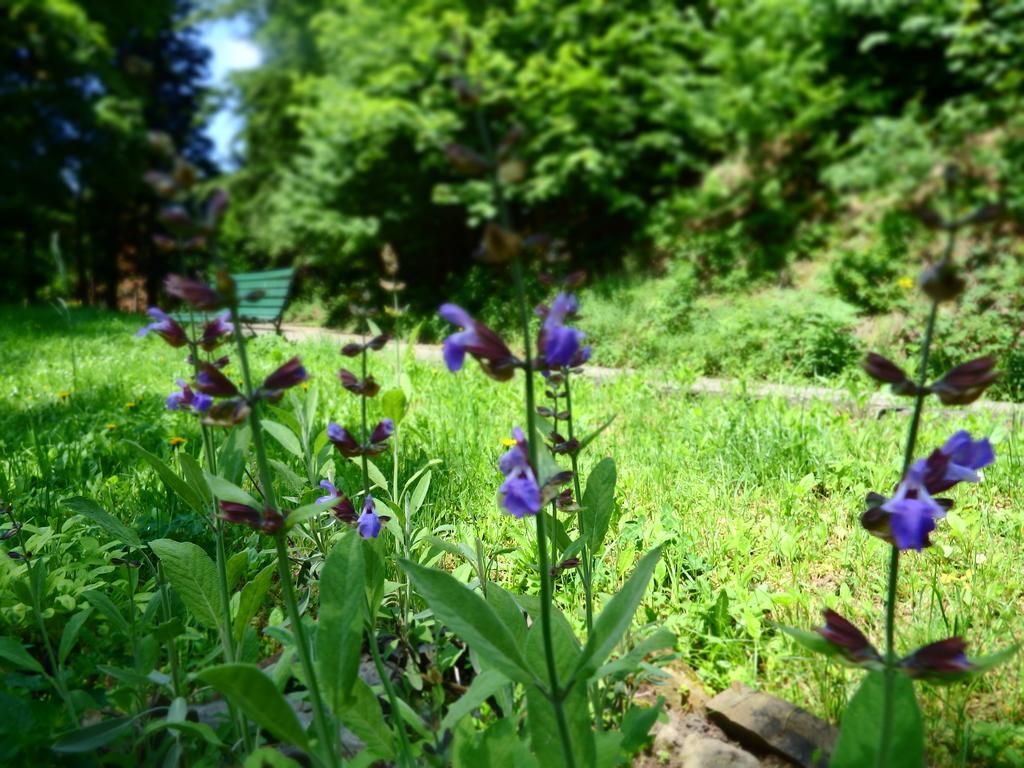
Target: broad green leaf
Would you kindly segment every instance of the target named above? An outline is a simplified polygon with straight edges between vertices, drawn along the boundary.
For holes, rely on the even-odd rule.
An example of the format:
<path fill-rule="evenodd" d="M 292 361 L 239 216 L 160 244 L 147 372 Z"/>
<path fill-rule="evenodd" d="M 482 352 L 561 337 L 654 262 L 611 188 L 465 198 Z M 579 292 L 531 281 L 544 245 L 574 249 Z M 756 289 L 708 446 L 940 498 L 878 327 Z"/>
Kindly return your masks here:
<path fill-rule="evenodd" d="M 189 485 L 158 457 L 151 453 L 135 442 L 127 441 L 128 445 L 132 446 L 140 455 L 157 473 L 166 486 L 197 512 L 206 512 L 202 499 Z"/>
<path fill-rule="evenodd" d="M 674 647 L 676 639 L 674 633 L 666 628 L 662 627 L 657 630 L 650 636 L 646 638 L 621 657 L 604 665 L 597 670 L 594 677 L 599 679 L 612 675 L 618 675 L 631 673 L 635 671 L 646 655 L 656 650 Z"/>
<path fill-rule="evenodd" d="M 305 733 L 292 707 L 270 679 L 255 665 L 240 663 L 232 663 L 210 667 L 198 673 L 197 677 L 220 692 L 252 721 L 281 740 L 309 752 L 309 744 Z"/>
<path fill-rule="evenodd" d="M 511 594 L 495 583 L 488 583 L 486 601 L 493 609 L 504 626 L 510 631 L 518 648 L 523 649 L 527 633 L 527 629 L 523 611 Z"/>
<path fill-rule="evenodd" d="M 117 607 L 106 594 L 95 590 L 86 590 L 81 595 L 102 613 L 122 632 L 127 634 L 130 630 L 130 626 L 128 621 Z"/>
<path fill-rule="evenodd" d="M 597 553 L 603 545 L 609 526 L 615 503 L 614 496 L 616 481 L 616 468 L 613 458 L 604 458 L 592 469 L 587 481 L 582 502 L 582 516 L 584 531 L 589 540 L 591 553 Z"/>
<path fill-rule="evenodd" d="M 13 637 L 0 637 L 0 658 L 5 660 L 20 668 L 38 673 L 45 674 L 43 667 L 30 655 L 26 649 L 18 639 Z"/>
<path fill-rule="evenodd" d="M 595 439 L 611 425 L 617 416 L 614 414 L 592 432 L 588 434 L 580 440 L 579 451 L 583 450 Z"/>
<path fill-rule="evenodd" d="M 203 501 L 204 505 L 208 508 L 212 503 L 212 496 L 202 468 L 199 464 L 191 455 L 183 451 L 178 453 L 178 460 L 183 476 L 188 484 Z"/>
<path fill-rule="evenodd" d="M 484 662 L 502 672 L 511 679 L 519 682 L 530 683 L 533 678 L 512 634 L 485 600 L 445 572 L 425 567 L 404 559 L 399 562 L 409 576 L 417 592 L 427 603 L 437 618 L 453 631 L 477 653 Z"/>
<path fill-rule="evenodd" d="M 360 678 L 356 677 L 351 690 L 351 694 L 338 714 L 341 721 L 347 727 L 363 742 L 367 750 L 381 760 L 388 760 L 396 756 L 393 735 L 386 722 L 378 700 L 368 685 Z"/>
<path fill-rule="evenodd" d="M 300 525 L 315 517 L 322 516 L 326 513 L 329 508 L 327 504 L 312 503 L 297 508 L 290 511 L 285 519 L 285 526 L 286 530 L 290 530 L 296 526 Z"/>
<path fill-rule="evenodd" d="M 884 765 L 888 768 L 921 768 L 924 764 L 924 738 L 923 723 L 911 680 L 898 672 L 893 675 L 893 718 L 889 748 L 884 760 L 878 761 L 881 744 L 881 715 L 884 706 L 885 688 L 885 671 L 872 671 L 867 674 L 856 692 L 849 702 L 841 719 L 840 733 L 830 763 L 830 768 L 861 768 L 865 766 Z"/>
<path fill-rule="evenodd" d="M 58 655 L 58 662 L 63 665 L 77 641 L 78 636 L 84 624 L 88 619 L 92 612 L 92 608 L 86 608 L 69 619 L 63 630 L 59 646 Z"/>
<path fill-rule="evenodd" d="M 649 740 L 650 731 L 657 720 L 665 703 L 664 697 L 659 696 L 653 707 L 631 705 L 626 712 L 621 722 L 620 731 L 622 738 L 620 748 L 631 756 L 645 746 Z"/>
<path fill-rule="evenodd" d="M 400 424 L 406 412 L 407 404 L 407 399 L 405 393 L 402 389 L 390 389 L 382 394 L 381 399 L 381 405 L 383 416 L 392 420 L 396 426 Z"/>
<path fill-rule="evenodd" d="M 450 705 L 441 723 L 441 731 L 454 728 L 463 718 L 482 706 L 485 701 L 512 683 L 506 676 L 494 669 L 489 669 L 482 672 L 475 677 L 469 687 L 461 697 Z"/>
<path fill-rule="evenodd" d="M 92 752 L 110 743 L 130 730 L 134 721 L 142 714 L 131 717 L 121 717 L 105 720 L 69 733 L 59 738 L 51 747 L 55 752 L 64 753 L 77 753 Z"/>
<path fill-rule="evenodd" d="M 230 556 L 225 564 L 226 578 L 226 586 L 229 592 L 233 591 L 242 575 L 246 572 L 249 562 L 249 551 L 244 549 Z"/>
<path fill-rule="evenodd" d="M 118 542 L 132 547 L 141 548 L 143 544 L 137 533 L 115 517 L 104 510 L 98 503 L 91 499 L 83 497 L 75 497 L 67 499 L 63 502 L 73 513 L 84 517 L 102 529 L 113 539 Z"/>
<path fill-rule="evenodd" d="M 412 494 L 410 502 L 410 514 L 414 514 L 419 511 L 423 504 L 430 486 L 432 477 L 432 473 L 428 471 L 421 477 Z"/>
<path fill-rule="evenodd" d="M 331 711 L 340 712 L 344 702 L 349 696 L 358 673 L 362 644 L 362 631 L 365 618 L 365 565 L 360 538 L 355 531 L 348 531 L 331 551 L 322 569 L 319 582 L 320 608 L 316 638 L 317 659 L 319 666 L 320 680 Z"/>
<path fill-rule="evenodd" d="M 188 609 L 201 624 L 210 629 L 217 629 L 221 624 L 224 614 L 215 565 L 203 549 L 189 542 L 179 542 L 169 539 L 159 539 L 149 543 L 150 547 L 159 558 L 168 581 Z"/>
<path fill-rule="evenodd" d="M 251 437 L 251 430 L 248 424 L 241 424 L 228 431 L 227 436 L 219 449 L 217 466 L 219 473 L 222 477 L 233 483 L 241 482 L 246 461 L 246 455 Z"/>
<path fill-rule="evenodd" d="M 239 598 L 238 609 L 233 620 L 233 636 L 236 643 L 240 643 L 246 627 L 261 607 L 271 584 L 275 568 L 274 563 L 265 567 L 251 580 L 242 589 Z"/>
<path fill-rule="evenodd" d="M 456 730 L 452 746 L 452 768 L 538 768 L 538 761 L 517 734 L 515 723 L 512 719 L 506 718 L 497 721 L 484 731 L 478 731 L 471 723 L 466 722 Z"/>
<path fill-rule="evenodd" d="M 243 764 L 243 768 L 301 768 L 301 764 L 295 761 L 283 754 L 278 750 L 272 747 L 260 747 L 246 757 Z"/>
<path fill-rule="evenodd" d="M 262 509 L 262 505 L 258 502 L 250 495 L 234 484 L 222 477 L 205 472 L 205 477 L 210 488 L 213 493 L 218 499 L 241 504 L 258 509 Z"/>
<path fill-rule="evenodd" d="M 300 460 L 304 460 L 304 453 L 299 439 L 291 429 L 281 423 L 266 419 L 262 419 L 261 423 L 264 429 L 287 451 Z"/>
<path fill-rule="evenodd" d="M 661 553 L 660 546 L 650 551 L 640 560 L 631 576 L 608 602 L 596 620 L 591 633 L 574 672 L 574 676 L 581 684 L 585 683 L 604 662 L 627 630 L 645 592 Z"/>

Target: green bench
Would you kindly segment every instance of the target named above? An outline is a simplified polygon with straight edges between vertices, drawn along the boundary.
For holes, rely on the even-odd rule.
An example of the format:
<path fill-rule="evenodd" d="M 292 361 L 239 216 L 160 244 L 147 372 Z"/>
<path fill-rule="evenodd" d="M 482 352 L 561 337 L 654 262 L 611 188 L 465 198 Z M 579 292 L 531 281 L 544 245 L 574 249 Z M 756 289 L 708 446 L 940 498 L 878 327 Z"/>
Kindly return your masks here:
<path fill-rule="evenodd" d="M 236 285 L 239 302 L 238 316 L 241 322 L 250 326 L 255 323 L 268 323 L 274 326 L 276 333 L 280 334 L 283 315 L 288 302 L 295 270 L 291 268 L 255 272 L 230 274 Z M 213 317 L 216 313 L 211 313 L 194 319 L 205 321 Z M 179 313 L 174 316 L 179 320 L 188 320 L 189 316 L 183 313 Z M 248 298 L 248 295 L 256 291 L 262 292 L 257 298 Z"/>

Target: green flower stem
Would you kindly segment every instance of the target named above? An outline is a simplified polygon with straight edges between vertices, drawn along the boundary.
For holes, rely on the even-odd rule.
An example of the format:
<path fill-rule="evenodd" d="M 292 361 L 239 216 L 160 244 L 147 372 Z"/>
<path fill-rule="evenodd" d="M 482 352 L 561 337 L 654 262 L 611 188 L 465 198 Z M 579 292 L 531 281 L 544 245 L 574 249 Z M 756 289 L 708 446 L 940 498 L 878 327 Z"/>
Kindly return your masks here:
<path fill-rule="evenodd" d="M 584 588 L 586 629 L 588 637 L 592 631 L 593 625 L 593 605 L 592 582 L 594 565 L 590 542 L 585 542 L 583 548 L 583 556 L 581 560 L 582 579 Z M 564 386 L 566 403 L 568 440 L 572 441 L 575 437 L 573 408 L 570 382 L 571 374 L 569 368 L 564 368 Z M 578 451 L 573 451 L 570 455 L 576 505 L 582 506 L 582 493 L 579 474 L 578 459 Z M 583 511 L 582 507 L 577 513 L 578 528 L 582 536 L 585 532 L 589 536 L 590 532 L 584 529 Z"/>
<path fill-rule="evenodd" d="M 554 710 L 567 768 L 575 768 L 575 760 L 564 707 L 564 699 L 569 690 L 563 690 L 560 685 L 553 646 L 551 613 L 553 596 L 552 582 L 548 557 L 546 523 L 543 508 L 536 516 L 536 524 L 541 594 L 541 629 L 550 689 L 548 693 Z M 517 258 L 512 264 L 520 312 L 520 320 L 523 337 L 527 435 L 531 465 L 537 468 L 537 439 L 535 423 L 535 398 L 529 321 L 521 261 Z"/>
<path fill-rule="evenodd" d="M 885 669 L 885 680 L 879 753 L 876 762 L 877 768 L 884 768 L 891 742 L 894 711 L 895 678 L 898 672 L 895 648 L 895 620 L 900 553 L 896 546 L 892 546 L 890 554 L 886 606 L 885 638 L 886 642 Z M 914 406 L 906 440 L 901 478 L 905 475 L 913 461 L 924 401 L 927 395 L 925 389 L 928 373 L 928 366 L 939 304 L 939 300 L 932 300 L 922 344 Z M 948 260 L 952 257 L 956 236 L 956 229 L 950 229 L 943 259 Z"/>
<path fill-rule="evenodd" d="M 293 584 L 285 532 L 283 529 L 274 534 L 278 571 L 284 600 L 291 624 L 297 650 L 311 701 L 316 728 L 327 765 L 333 768 L 339 764 L 336 755 L 336 734 L 332 733 L 332 727 L 320 692 L 309 643 L 304 630 Z M 238 330 L 237 303 L 231 307 L 236 329 L 235 335 L 246 396 L 251 406 L 249 417 L 259 476 L 265 505 L 274 511 L 278 509 L 255 403 L 253 399 L 253 387 L 243 334 Z"/>
<path fill-rule="evenodd" d="M 386 693 L 396 724 L 400 747 L 400 764 L 405 768 L 411 768 L 415 766 L 407 733 L 403 715 L 398 705 L 398 698 L 379 652 L 378 642 L 375 627 L 375 619 L 372 606 L 367 603 L 367 639 L 376 669 Z M 368 444 L 370 435 L 367 408 L 367 397 L 361 394 L 361 423 L 364 442 Z M 367 454 L 361 455 L 364 499 L 370 496 Z M 368 352 L 366 346 L 366 335 L 365 328 L 368 322 L 364 327 L 361 361 L 362 380 L 366 380 L 368 373 Z"/>

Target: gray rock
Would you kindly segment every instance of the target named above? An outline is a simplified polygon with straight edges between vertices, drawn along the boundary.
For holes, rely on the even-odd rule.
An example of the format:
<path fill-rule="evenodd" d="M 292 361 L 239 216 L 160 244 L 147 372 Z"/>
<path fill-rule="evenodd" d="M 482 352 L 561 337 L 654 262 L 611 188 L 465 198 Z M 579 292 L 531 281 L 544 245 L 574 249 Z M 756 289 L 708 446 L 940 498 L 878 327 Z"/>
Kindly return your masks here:
<path fill-rule="evenodd" d="M 685 739 L 680 757 L 681 768 L 761 768 L 758 759 L 732 744 L 709 737 L 692 734 Z"/>
<path fill-rule="evenodd" d="M 825 768 L 839 732 L 835 727 L 806 711 L 784 700 L 759 692 L 738 683 L 714 697 L 707 705 L 708 716 L 732 738 L 753 751 L 777 754 L 805 768 Z"/>

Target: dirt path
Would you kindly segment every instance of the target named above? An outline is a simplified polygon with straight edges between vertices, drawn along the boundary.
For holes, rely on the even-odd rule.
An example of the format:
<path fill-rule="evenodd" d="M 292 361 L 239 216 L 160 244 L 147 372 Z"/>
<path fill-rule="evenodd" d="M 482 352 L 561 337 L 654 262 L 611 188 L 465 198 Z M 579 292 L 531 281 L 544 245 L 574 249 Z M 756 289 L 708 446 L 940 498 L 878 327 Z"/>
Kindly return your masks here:
<path fill-rule="evenodd" d="M 671 382 L 663 382 L 659 388 L 667 394 L 681 393 L 698 396 L 746 397 L 756 399 L 778 398 L 794 404 L 817 402 L 824 403 L 865 416 L 880 417 L 887 414 L 909 410 L 911 401 L 907 398 L 897 398 L 883 392 L 877 392 L 866 398 L 843 389 L 819 386 L 804 386 L 759 382 L 744 383 L 736 380 L 699 377 L 687 387 Z M 289 340 L 327 339 L 341 344 L 360 341 L 359 335 L 313 326 L 283 324 L 281 328 L 282 335 Z M 983 401 L 972 406 L 972 408 L 1012 422 L 1024 413 L 1024 404 L 989 401 Z M 635 369 L 624 369 L 587 365 L 584 370 L 586 376 L 596 381 L 604 381 L 621 375 L 635 373 Z M 415 360 L 442 364 L 441 346 L 432 344 L 414 344 Z M 271 325 L 256 325 L 251 327 L 259 334 L 275 332 Z M 962 409 L 940 409 L 942 413 L 954 414 L 963 413 Z"/>

